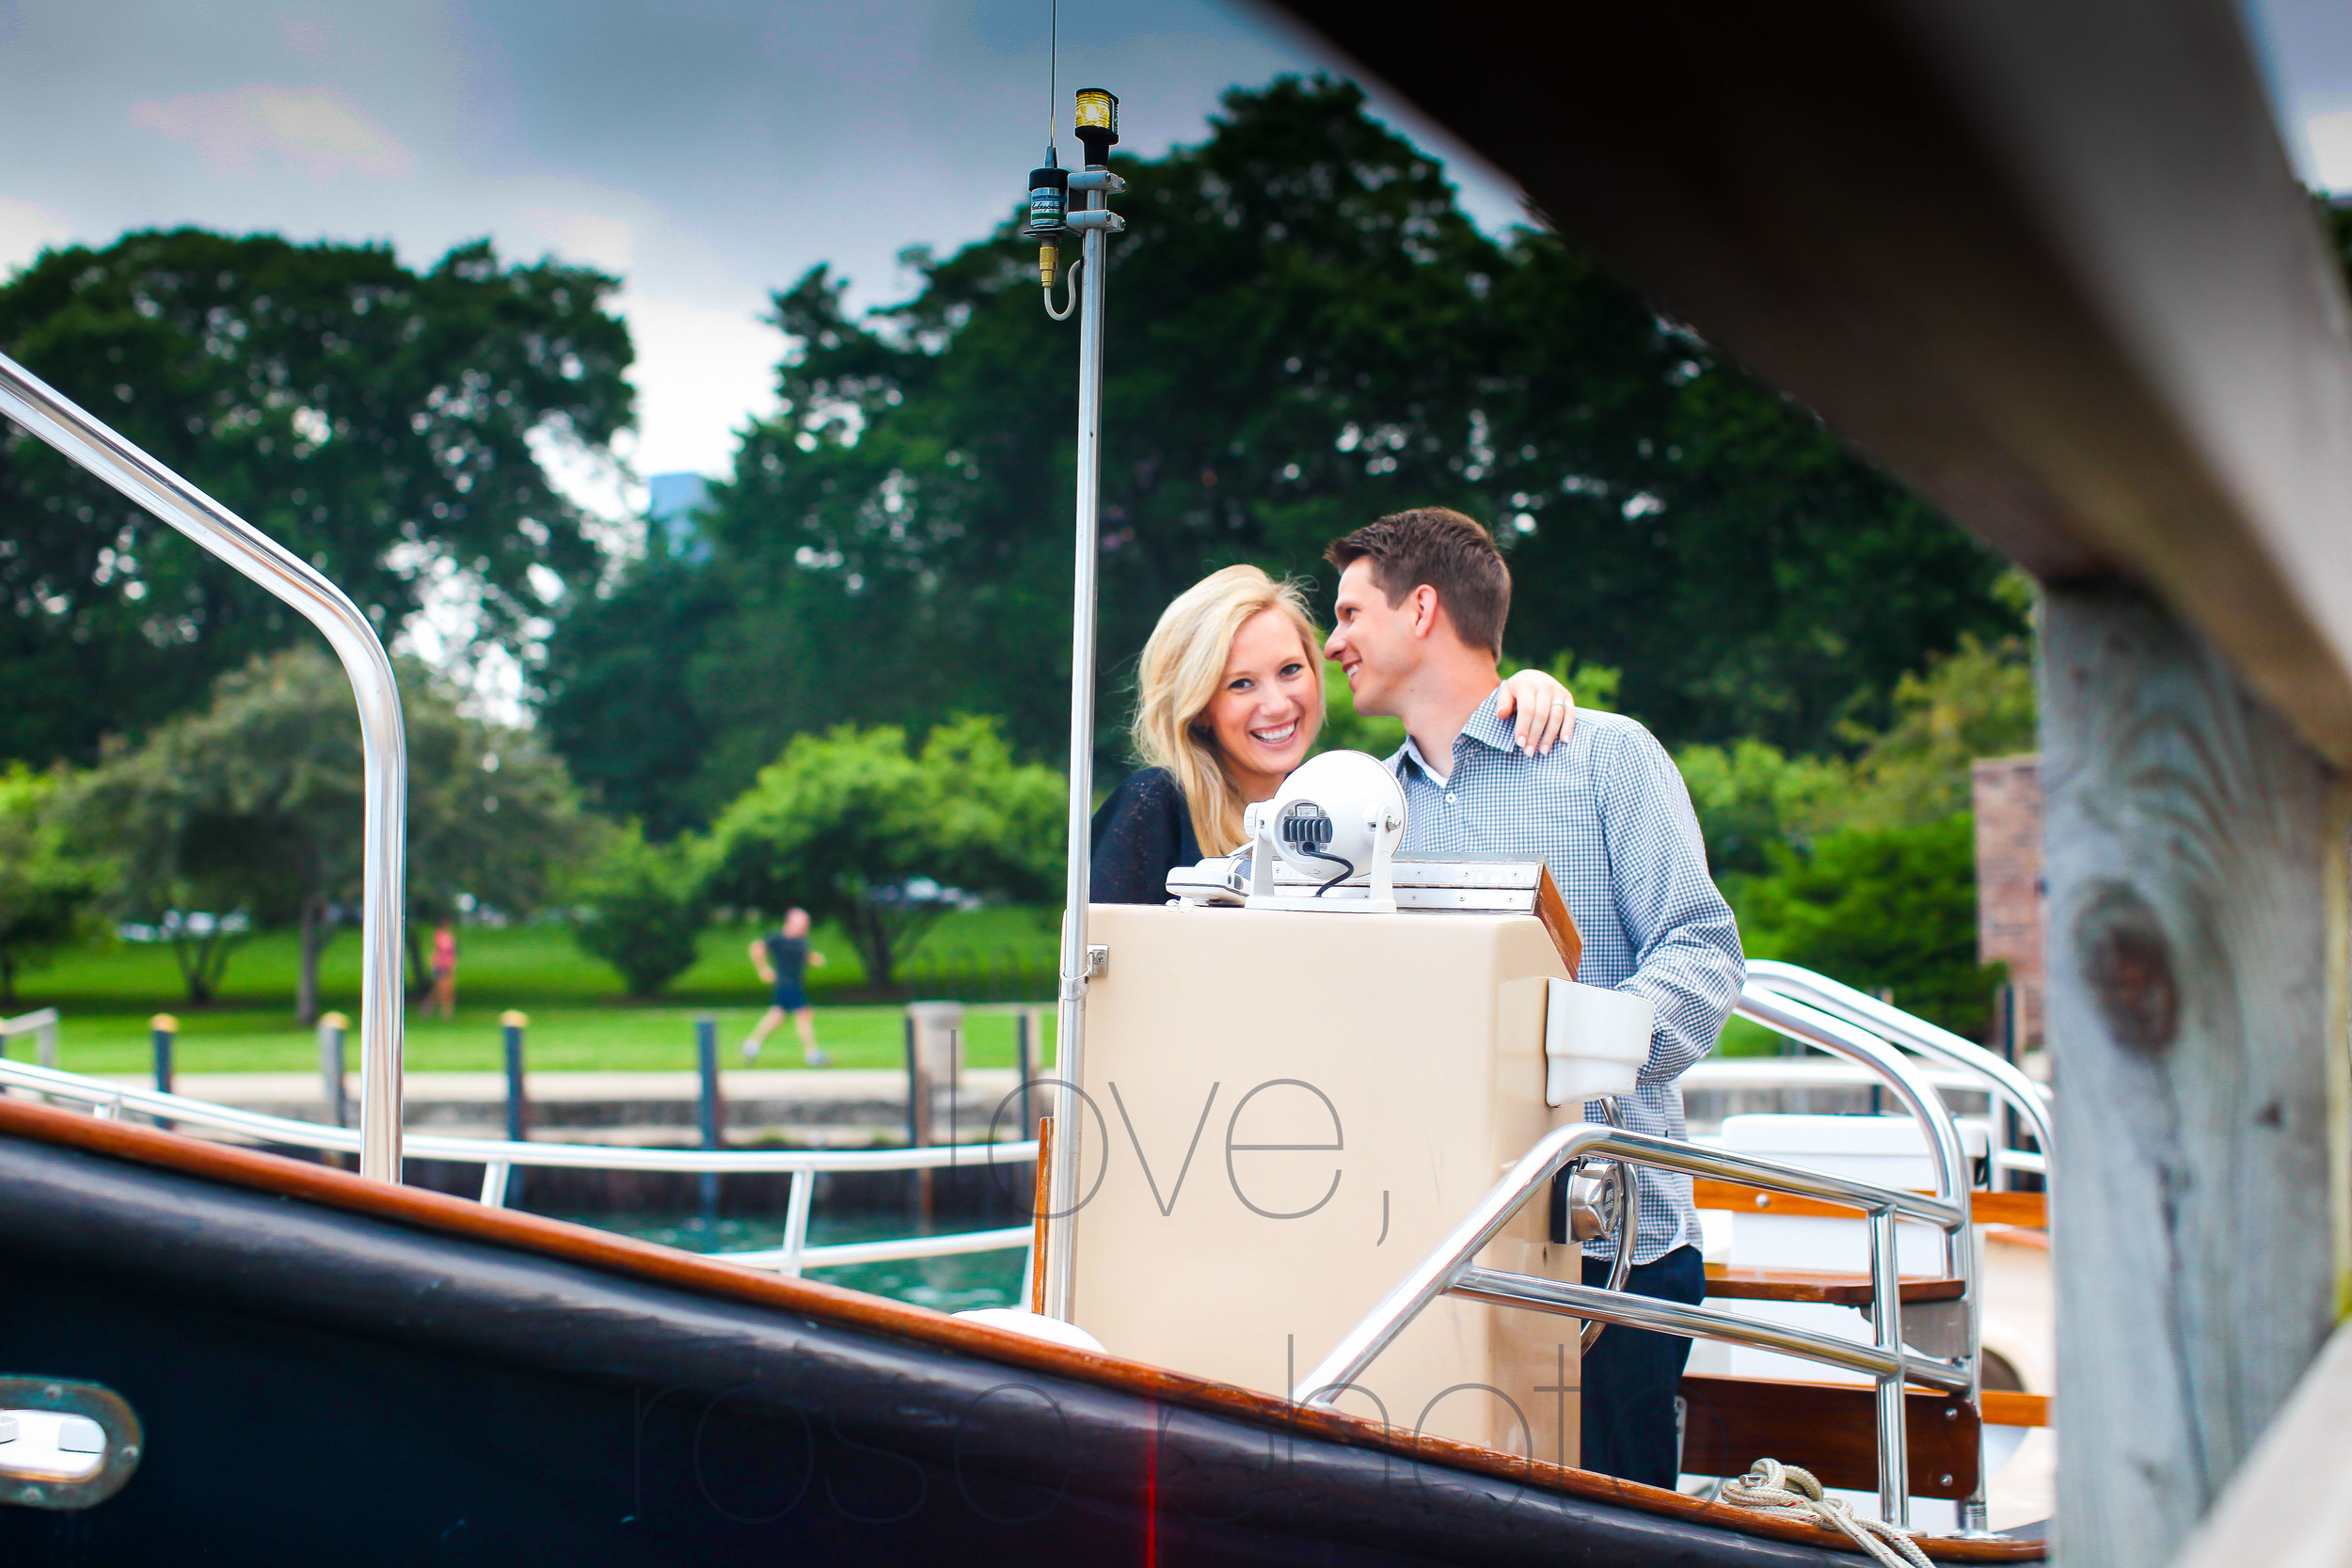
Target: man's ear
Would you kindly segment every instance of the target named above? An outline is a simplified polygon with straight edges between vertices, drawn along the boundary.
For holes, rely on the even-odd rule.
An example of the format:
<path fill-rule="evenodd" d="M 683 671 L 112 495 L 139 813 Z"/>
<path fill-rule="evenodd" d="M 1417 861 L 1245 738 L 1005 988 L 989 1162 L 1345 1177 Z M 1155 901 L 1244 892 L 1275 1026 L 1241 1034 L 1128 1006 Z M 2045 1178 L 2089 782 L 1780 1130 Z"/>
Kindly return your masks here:
<path fill-rule="evenodd" d="M 1409 597 L 1412 617 L 1411 631 L 1414 638 L 1426 640 L 1438 631 L 1439 620 L 1439 602 L 1437 590 L 1429 584 L 1416 586 Z"/>

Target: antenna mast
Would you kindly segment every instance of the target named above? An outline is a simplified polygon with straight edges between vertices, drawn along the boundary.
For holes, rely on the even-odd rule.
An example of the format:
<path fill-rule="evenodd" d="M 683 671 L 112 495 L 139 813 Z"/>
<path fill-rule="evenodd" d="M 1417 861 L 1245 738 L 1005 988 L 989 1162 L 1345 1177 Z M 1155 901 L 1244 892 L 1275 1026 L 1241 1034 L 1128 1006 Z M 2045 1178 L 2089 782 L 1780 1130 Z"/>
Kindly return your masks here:
<path fill-rule="evenodd" d="M 1105 203 L 1124 183 L 1106 167 L 1109 149 L 1118 142 L 1118 98 L 1104 88 L 1087 88 L 1076 93 L 1073 132 L 1086 150 L 1083 169 L 1068 173 L 1056 166 L 1049 139 L 1048 165 L 1030 175 L 1028 233 L 1041 241 L 1040 263 L 1047 313 L 1059 320 L 1080 309 L 1079 382 L 1073 601 L 1066 908 L 1059 974 L 1053 1154 L 1050 1162 L 1041 1293 L 1044 1313 L 1068 1322 L 1073 1307 L 1073 1241 L 1081 1165 L 1085 995 L 1099 960 L 1087 942 L 1089 875 L 1102 404 L 1106 277 L 1104 257 L 1107 236 L 1126 227 Z M 1073 264 L 1069 305 L 1055 311 L 1052 294 L 1060 236 L 1078 233 L 1082 253 Z M 1071 195 L 1083 197 L 1081 209 L 1069 211 Z"/>

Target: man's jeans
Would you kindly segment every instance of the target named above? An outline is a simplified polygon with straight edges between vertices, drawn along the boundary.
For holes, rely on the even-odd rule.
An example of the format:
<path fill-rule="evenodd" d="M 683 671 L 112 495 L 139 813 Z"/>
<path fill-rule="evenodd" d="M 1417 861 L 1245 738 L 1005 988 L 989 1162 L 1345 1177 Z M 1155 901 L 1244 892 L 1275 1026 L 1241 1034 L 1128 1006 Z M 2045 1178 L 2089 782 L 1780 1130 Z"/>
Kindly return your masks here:
<path fill-rule="evenodd" d="M 1688 1338 L 1611 1324 L 1581 1359 L 1581 1468 L 1669 1489 L 1677 1484 L 1679 1459 L 1675 1402 L 1692 1342 Z M 1686 1245 L 1629 1272 L 1628 1291 L 1693 1306 L 1704 1300 L 1706 1283 L 1701 1251 Z M 1582 1264 L 1584 1285 L 1597 1288 L 1607 1285 L 1611 1263 L 1587 1256 Z"/>

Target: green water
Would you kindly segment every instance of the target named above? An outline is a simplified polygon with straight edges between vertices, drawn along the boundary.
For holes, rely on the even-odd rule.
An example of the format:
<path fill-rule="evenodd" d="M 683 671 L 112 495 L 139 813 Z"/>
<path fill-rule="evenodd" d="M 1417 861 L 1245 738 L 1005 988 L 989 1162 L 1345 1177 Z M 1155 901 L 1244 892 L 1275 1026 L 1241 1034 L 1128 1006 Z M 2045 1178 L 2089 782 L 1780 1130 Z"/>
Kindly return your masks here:
<path fill-rule="evenodd" d="M 810 1270 L 807 1277 L 947 1312 L 1016 1305 L 1025 1263 L 1024 1250 L 1015 1249 Z M 780 1248 L 784 1240 L 781 1217 L 722 1218 L 707 1224 L 696 1216 L 669 1213 L 602 1213 L 562 1215 L 566 1220 L 698 1253 Z M 808 1243 L 815 1247 L 911 1235 L 996 1228 L 985 1221 L 953 1220 L 920 1228 L 903 1215 L 853 1215 L 834 1219 L 812 1215 Z"/>

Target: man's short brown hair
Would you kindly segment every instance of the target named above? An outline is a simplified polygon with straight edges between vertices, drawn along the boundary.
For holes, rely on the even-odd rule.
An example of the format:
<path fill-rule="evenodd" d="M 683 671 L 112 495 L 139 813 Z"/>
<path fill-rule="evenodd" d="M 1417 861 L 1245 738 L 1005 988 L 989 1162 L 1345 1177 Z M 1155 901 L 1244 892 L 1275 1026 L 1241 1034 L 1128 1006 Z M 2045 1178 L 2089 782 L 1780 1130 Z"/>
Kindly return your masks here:
<path fill-rule="evenodd" d="M 1429 506 L 1387 515 L 1330 544 L 1326 557 L 1343 571 L 1359 559 L 1372 561 L 1371 577 L 1392 609 L 1419 585 L 1431 586 L 1461 639 L 1472 647 L 1484 647 L 1500 657 L 1511 594 L 1510 574 L 1489 532 L 1471 517 L 1448 508 Z"/>

